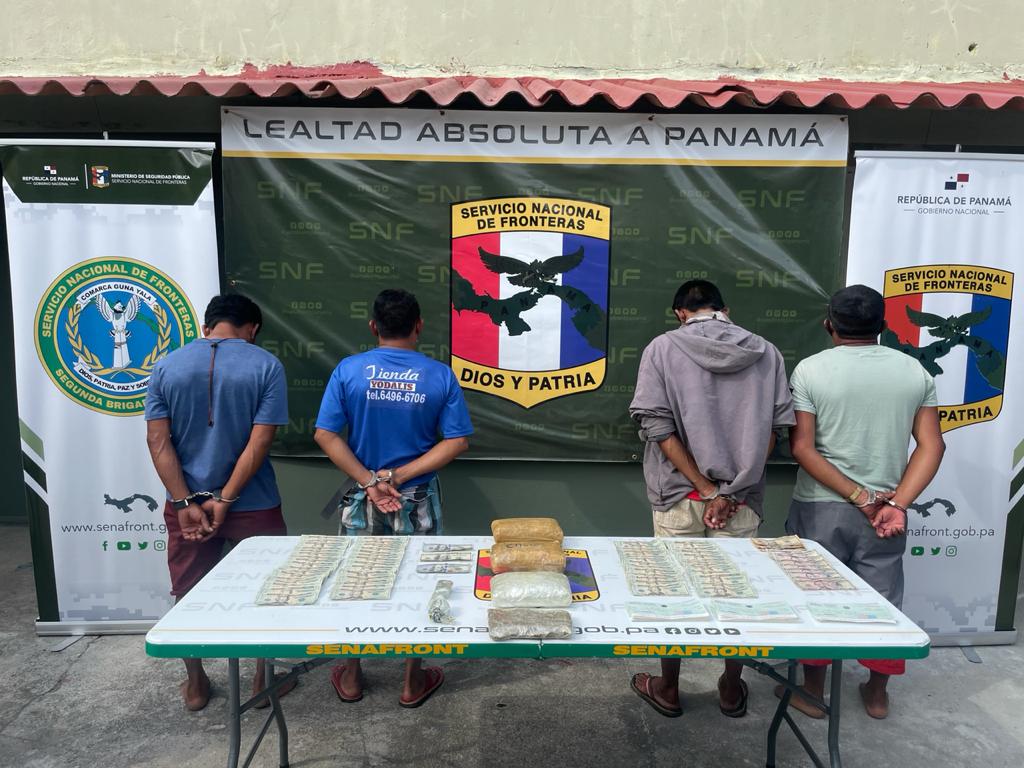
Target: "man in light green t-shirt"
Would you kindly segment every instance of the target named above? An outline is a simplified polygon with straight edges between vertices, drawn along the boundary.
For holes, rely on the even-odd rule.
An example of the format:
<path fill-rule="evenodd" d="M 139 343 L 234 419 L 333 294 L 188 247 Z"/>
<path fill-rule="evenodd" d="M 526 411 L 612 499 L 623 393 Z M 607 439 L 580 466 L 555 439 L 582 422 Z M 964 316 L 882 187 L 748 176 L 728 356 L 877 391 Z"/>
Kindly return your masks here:
<path fill-rule="evenodd" d="M 933 479 L 945 450 L 938 418 L 934 380 L 916 360 L 901 352 L 877 345 L 877 337 L 884 328 L 884 300 L 878 292 L 861 284 L 839 290 L 830 300 L 825 327 L 835 346 L 802 361 L 792 373 L 791 386 L 797 423 L 791 432 L 791 450 L 800 467 L 786 530 L 820 543 L 899 609 L 903 596 L 903 555 L 906 545 L 907 508 Z M 891 675 L 904 673 L 904 660 L 860 660 L 871 672 L 868 682 L 859 686 L 868 715 L 880 719 L 888 715 L 887 683 Z M 807 698 L 823 699 L 827 661 L 804 661 Z M 824 714 L 799 694 L 791 700 L 794 707 L 814 718 Z M 911 436 L 917 444 L 908 460 Z"/>

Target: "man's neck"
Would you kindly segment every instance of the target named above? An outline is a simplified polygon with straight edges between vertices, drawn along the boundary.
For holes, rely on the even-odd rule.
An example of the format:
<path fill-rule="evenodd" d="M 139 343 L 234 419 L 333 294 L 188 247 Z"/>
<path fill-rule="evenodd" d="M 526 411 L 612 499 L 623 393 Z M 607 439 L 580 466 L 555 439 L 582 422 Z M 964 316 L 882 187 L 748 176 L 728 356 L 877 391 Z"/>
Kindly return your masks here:
<path fill-rule="evenodd" d="M 415 351 L 417 344 L 417 339 L 411 336 L 410 337 L 399 339 L 388 339 L 378 338 L 378 348 L 385 348 L 402 349 Z"/>
<path fill-rule="evenodd" d="M 210 330 L 206 338 L 210 340 L 240 339 L 244 340 L 248 340 L 242 333 L 241 329 L 237 328 L 229 323 L 222 322 Z"/>
<path fill-rule="evenodd" d="M 870 346 L 877 345 L 877 338 L 867 339 L 850 339 L 834 336 L 834 346 Z"/>

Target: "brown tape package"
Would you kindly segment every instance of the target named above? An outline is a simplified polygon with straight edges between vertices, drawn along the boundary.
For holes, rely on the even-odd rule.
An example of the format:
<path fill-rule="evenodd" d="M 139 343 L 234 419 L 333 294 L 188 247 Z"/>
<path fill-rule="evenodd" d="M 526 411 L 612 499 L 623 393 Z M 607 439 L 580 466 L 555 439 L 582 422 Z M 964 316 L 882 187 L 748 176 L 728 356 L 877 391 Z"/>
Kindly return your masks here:
<path fill-rule="evenodd" d="M 507 542 L 523 542 L 546 541 L 556 542 L 560 547 L 563 540 L 563 532 L 556 520 L 552 518 L 508 518 L 494 520 L 491 524 L 492 534 L 496 543 Z"/>
<path fill-rule="evenodd" d="M 506 572 L 537 571 L 564 572 L 566 559 L 560 544 L 548 541 L 539 542 L 506 542 L 496 543 L 492 549 L 490 559 L 492 571 L 497 574 Z"/>

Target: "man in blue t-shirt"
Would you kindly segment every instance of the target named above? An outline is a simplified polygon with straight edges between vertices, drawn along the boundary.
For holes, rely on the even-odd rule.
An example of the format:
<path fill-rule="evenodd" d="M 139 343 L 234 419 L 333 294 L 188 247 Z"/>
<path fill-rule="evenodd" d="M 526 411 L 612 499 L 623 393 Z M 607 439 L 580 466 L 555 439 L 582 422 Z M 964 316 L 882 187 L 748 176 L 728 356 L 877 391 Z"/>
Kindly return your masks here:
<path fill-rule="evenodd" d="M 203 331 L 204 336 L 167 355 L 156 364 L 149 382 L 145 412 L 148 445 L 155 468 L 169 495 L 164 514 L 168 536 L 167 555 L 173 594 L 179 600 L 221 559 L 226 545 L 255 535 L 284 535 L 286 531 L 275 476 L 267 456 L 278 425 L 288 424 L 287 394 L 283 366 L 276 357 L 252 343 L 263 321 L 258 305 L 238 293 L 213 297 L 206 310 Z M 210 684 L 200 659 L 184 659 L 188 678 L 181 686 L 186 708 L 194 712 L 208 704 Z M 258 659 L 253 688 L 255 694 L 264 688 L 264 661 Z M 257 706 L 266 706 L 266 697 Z"/>
<path fill-rule="evenodd" d="M 440 534 L 441 514 L 435 473 L 468 448 L 468 437 L 473 431 L 462 390 L 451 368 L 415 351 L 423 324 L 417 299 L 405 290 L 384 290 L 375 299 L 369 328 L 379 341 L 378 348 L 343 359 L 334 371 L 326 388 L 316 424 L 315 440 L 330 459 L 356 483 L 342 500 L 342 526 L 348 535 Z M 444 681 L 441 668 L 423 668 L 420 659 L 408 659 L 399 703 L 407 708 L 421 705 Z M 333 669 L 332 682 L 341 701 L 354 702 L 363 698 L 360 659 L 354 659 Z"/>

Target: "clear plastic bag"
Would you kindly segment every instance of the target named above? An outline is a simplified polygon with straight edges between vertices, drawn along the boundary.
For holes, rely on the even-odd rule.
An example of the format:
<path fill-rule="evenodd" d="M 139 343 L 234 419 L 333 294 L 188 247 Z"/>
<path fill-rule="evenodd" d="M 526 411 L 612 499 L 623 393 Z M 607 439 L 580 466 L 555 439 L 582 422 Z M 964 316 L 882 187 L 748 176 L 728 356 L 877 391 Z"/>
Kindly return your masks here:
<path fill-rule="evenodd" d="M 560 543 L 550 542 L 505 542 L 495 544 L 491 551 L 490 559 L 492 571 L 497 574 L 513 571 L 546 571 L 560 573 L 565 569 L 566 559 Z"/>
<path fill-rule="evenodd" d="M 491 524 L 492 534 L 496 543 L 505 542 L 554 541 L 561 547 L 563 539 L 563 532 L 557 521 L 552 518 L 508 518 L 494 520 Z"/>
<path fill-rule="evenodd" d="M 569 639 L 572 633 L 572 625 L 570 613 L 565 610 L 528 609 L 524 608 L 500 609 L 488 609 L 488 626 L 491 639 L 497 641 L 516 639 Z"/>
<path fill-rule="evenodd" d="M 427 612 L 430 620 L 436 624 L 451 624 L 455 621 L 451 611 L 450 598 L 453 587 L 453 581 L 446 579 L 442 579 L 437 582 L 427 607 Z"/>
<path fill-rule="evenodd" d="M 541 572 L 510 572 L 494 575 L 491 580 L 491 603 L 494 608 L 564 608 L 570 606 L 572 601 L 572 593 L 568 579 L 563 573 Z"/>

